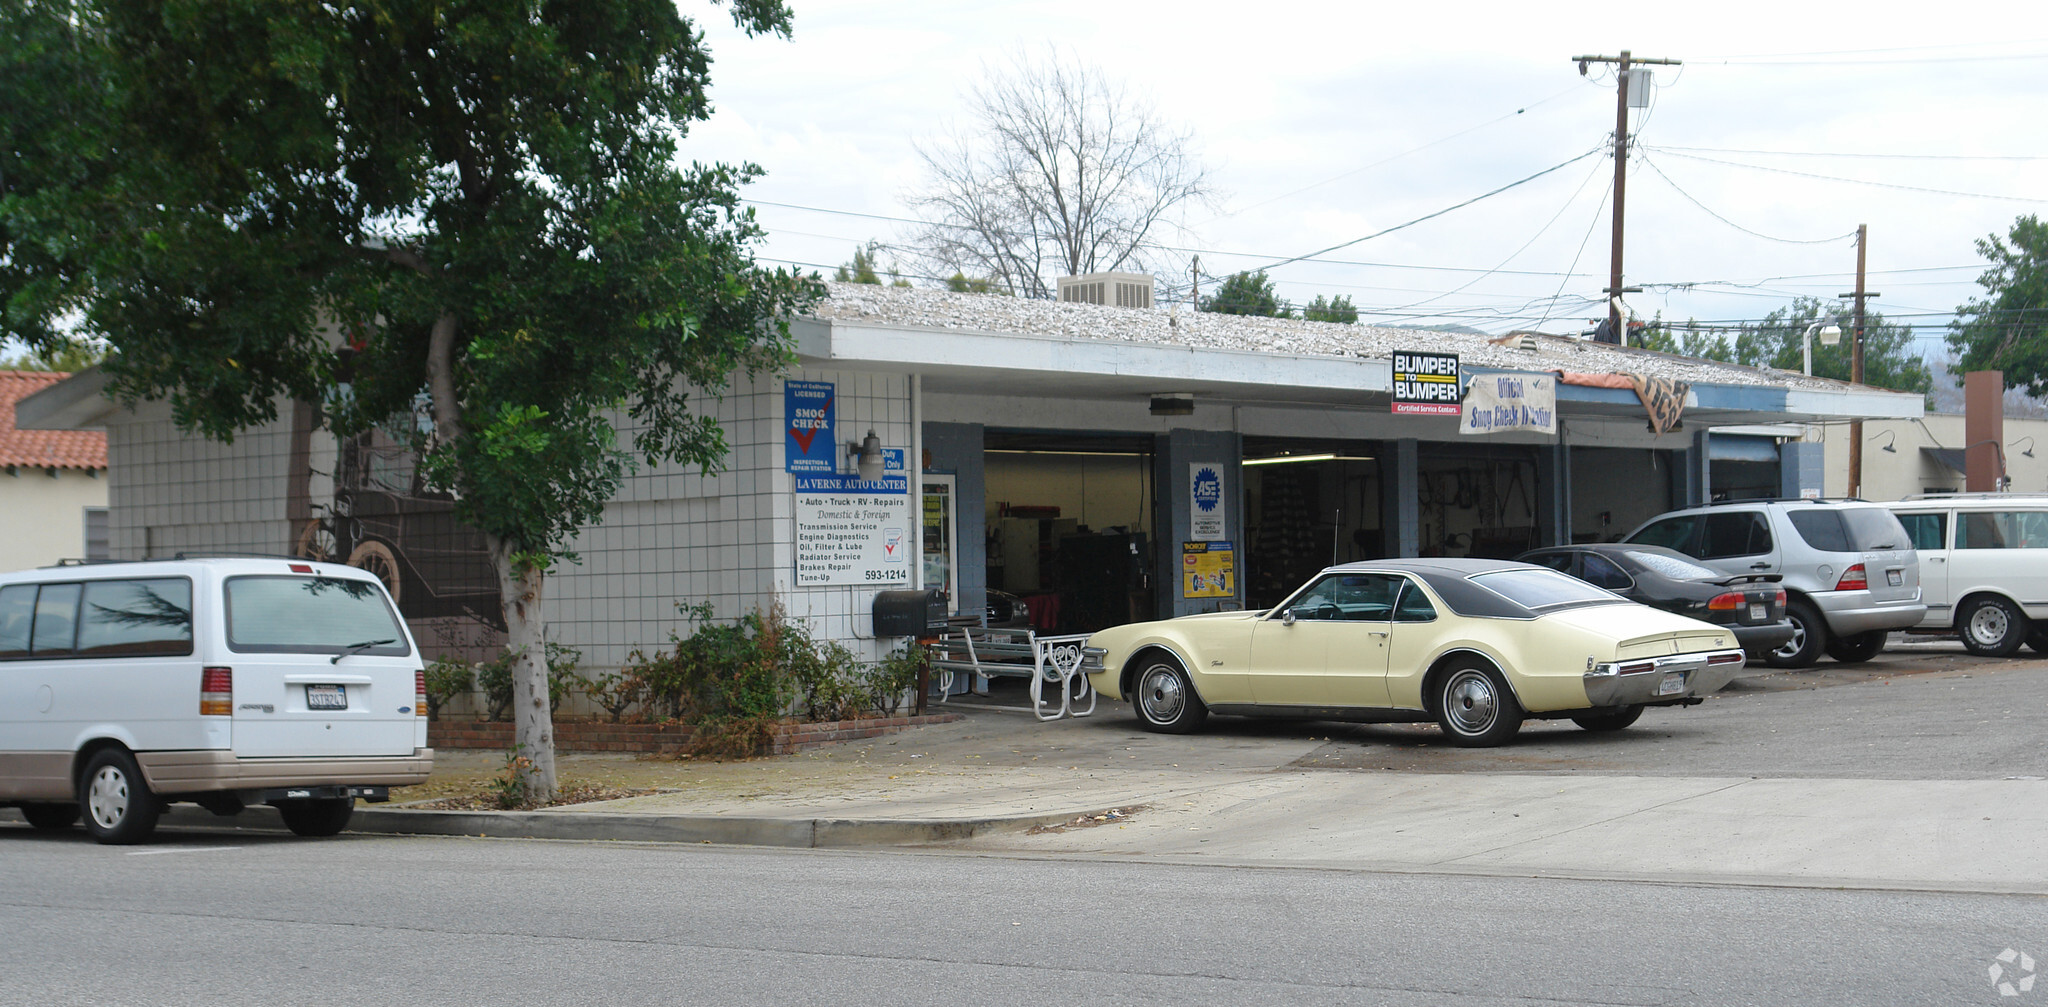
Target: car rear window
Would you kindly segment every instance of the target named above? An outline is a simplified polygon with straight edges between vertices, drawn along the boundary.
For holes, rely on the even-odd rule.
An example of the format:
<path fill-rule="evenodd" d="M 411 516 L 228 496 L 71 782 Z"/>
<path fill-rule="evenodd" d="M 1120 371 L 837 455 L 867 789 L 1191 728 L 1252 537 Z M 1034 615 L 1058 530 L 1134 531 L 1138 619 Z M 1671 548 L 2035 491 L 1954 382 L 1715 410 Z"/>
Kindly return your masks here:
<path fill-rule="evenodd" d="M 1817 551 L 1839 553 L 1852 551 L 1847 530 L 1838 511 L 1832 510 L 1802 510 L 1791 512 L 1788 517 L 1791 524 L 1808 546 Z"/>
<path fill-rule="evenodd" d="M 1625 553 L 1633 561 L 1667 578 L 1678 580 L 1722 579 L 1724 575 L 1718 571 L 1677 557 L 1643 551 L 1630 550 Z"/>
<path fill-rule="evenodd" d="M 1524 568 L 1473 575 L 1472 581 L 1526 608 L 1537 610 L 1565 605 L 1618 601 L 1615 595 L 1578 579 L 1544 568 Z"/>
<path fill-rule="evenodd" d="M 1874 508 L 1847 508 L 1840 513 L 1847 531 L 1850 543 L 1857 551 L 1888 551 L 1910 548 L 1910 539 L 1897 519 L 1889 510 Z"/>
<path fill-rule="evenodd" d="M 297 653 L 338 653 L 375 641 L 389 641 L 360 649 L 360 654 L 405 656 L 410 653 L 409 643 L 383 590 L 372 581 L 329 577 L 243 576 L 226 581 L 226 619 L 230 649 L 239 652 Z"/>

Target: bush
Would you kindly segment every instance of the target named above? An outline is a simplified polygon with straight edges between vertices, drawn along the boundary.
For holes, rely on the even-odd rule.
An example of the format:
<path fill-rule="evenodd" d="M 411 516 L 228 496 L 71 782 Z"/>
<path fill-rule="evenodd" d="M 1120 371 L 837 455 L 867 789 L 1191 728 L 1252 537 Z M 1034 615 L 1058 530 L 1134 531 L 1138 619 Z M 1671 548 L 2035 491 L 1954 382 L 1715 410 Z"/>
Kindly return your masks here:
<path fill-rule="evenodd" d="M 758 753 L 772 739 L 772 725 L 791 714 L 813 722 L 853 719 L 874 711 L 890 716 L 899 710 L 925 659 L 923 650 L 913 645 L 872 666 L 862 663 L 852 651 L 835 641 L 818 642 L 804 624 L 787 620 L 779 607 L 743 616 L 729 624 L 713 623 L 709 604 L 677 607 L 696 628 L 687 637 L 671 632 L 671 647 L 651 654 L 636 649 L 616 680 L 604 675 L 602 691 L 593 687 L 593 696 L 617 717 L 630 703 L 639 702 L 652 718 L 690 724 L 696 729 L 695 754 L 728 757 Z"/>
<path fill-rule="evenodd" d="M 515 652 L 507 649 L 494 659 L 477 665 L 475 681 L 485 694 L 488 721 L 502 721 L 508 719 L 514 692 L 511 668 Z M 580 651 L 548 641 L 545 645 L 545 659 L 547 667 L 550 714 L 559 709 L 563 700 L 573 687 L 587 682 L 576 670 L 580 662 Z"/>
<path fill-rule="evenodd" d="M 475 670 L 470 664 L 451 657 L 443 656 L 428 664 L 424 671 L 429 720 L 438 720 L 442 709 L 448 700 L 471 691 L 475 683 Z"/>

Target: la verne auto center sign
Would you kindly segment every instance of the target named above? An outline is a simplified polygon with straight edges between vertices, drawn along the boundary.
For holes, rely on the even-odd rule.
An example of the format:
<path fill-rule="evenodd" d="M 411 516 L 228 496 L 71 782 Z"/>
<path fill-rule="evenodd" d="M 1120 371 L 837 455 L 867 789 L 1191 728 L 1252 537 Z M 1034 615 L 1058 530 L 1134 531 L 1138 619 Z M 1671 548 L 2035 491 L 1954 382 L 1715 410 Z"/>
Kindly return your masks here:
<path fill-rule="evenodd" d="M 794 489 L 795 579 L 798 586 L 870 585 L 899 586 L 910 584 L 912 555 L 918 548 L 903 449 L 885 449 L 883 477 L 869 481 L 839 470 L 842 447 L 836 439 L 836 386 L 828 382 L 788 381 L 785 386 L 785 470 L 791 474 Z"/>

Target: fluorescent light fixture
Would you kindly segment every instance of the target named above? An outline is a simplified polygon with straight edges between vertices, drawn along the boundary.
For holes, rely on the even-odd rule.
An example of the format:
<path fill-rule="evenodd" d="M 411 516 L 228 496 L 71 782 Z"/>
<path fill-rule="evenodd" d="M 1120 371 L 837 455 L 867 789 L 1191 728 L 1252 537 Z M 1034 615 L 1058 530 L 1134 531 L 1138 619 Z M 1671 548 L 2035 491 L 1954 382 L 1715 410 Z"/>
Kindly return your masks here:
<path fill-rule="evenodd" d="M 1288 455 L 1251 459 L 1244 459 L 1240 464 L 1247 466 L 1301 462 L 1329 461 L 1339 459 L 1335 453 L 1313 453 L 1315 454 Z"/>
<path fill-rule="evenodd" d="M 993 448 L 984 450 L 986 454 L 1003 454 L 1104 457 L 1144 457 L 1151 453 L 1132 451 L 1107 451 L 1040 449 L 1006 449 Z"/>

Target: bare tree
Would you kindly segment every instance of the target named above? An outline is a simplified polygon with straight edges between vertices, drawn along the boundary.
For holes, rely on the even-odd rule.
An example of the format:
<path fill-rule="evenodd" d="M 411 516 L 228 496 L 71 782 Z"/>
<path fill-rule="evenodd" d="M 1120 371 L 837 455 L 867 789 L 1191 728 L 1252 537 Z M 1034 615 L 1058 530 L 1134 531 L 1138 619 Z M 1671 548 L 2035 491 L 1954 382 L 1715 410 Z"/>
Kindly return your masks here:
<path fill-rule="evenodd" d="M 930 177 L 926 189 L 911 200 L 932 223 L 912 239 L 937 276 L 952 270 L 990 279 L 998 288 L 1023 297 L 1052 297 L 1054 276 L 1116 270 L 1143 271 L 1163 232 L 1175 229 L 1174 213 L 1186 204 L 1206 201 L 1212 193 L 1206 171 L 1191 151 L 1191 135 L 1173 130 L 1150 106 L 1075 57 L 1050 48 L 1041 56 L 1020 53 L 968 93 L 972 127 L 918 147 Z"/>

